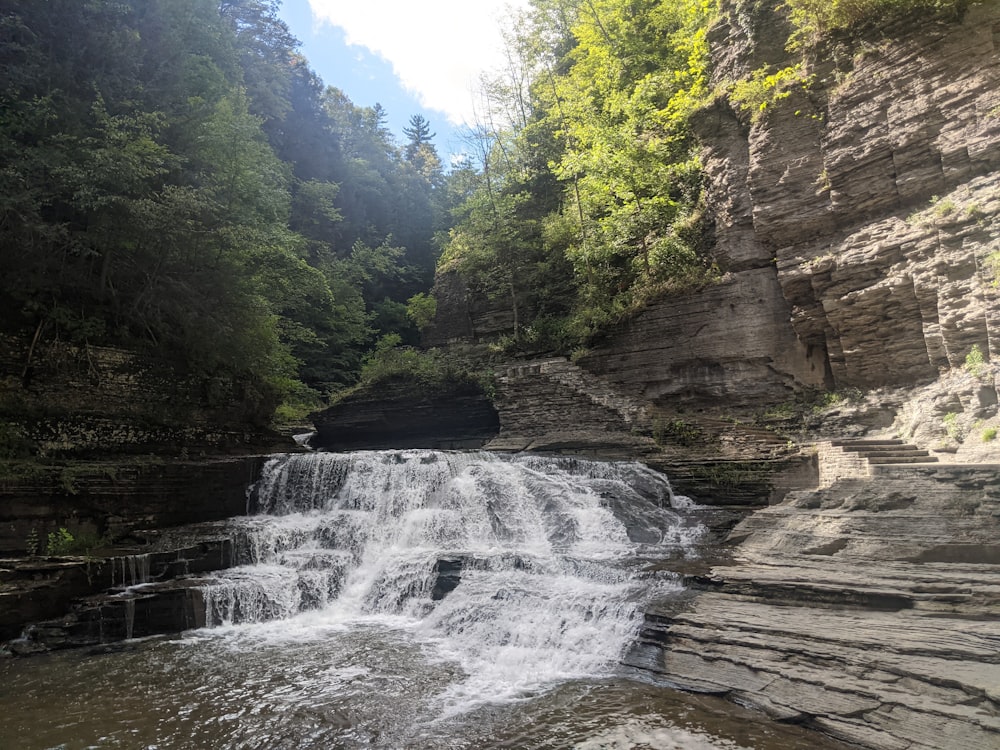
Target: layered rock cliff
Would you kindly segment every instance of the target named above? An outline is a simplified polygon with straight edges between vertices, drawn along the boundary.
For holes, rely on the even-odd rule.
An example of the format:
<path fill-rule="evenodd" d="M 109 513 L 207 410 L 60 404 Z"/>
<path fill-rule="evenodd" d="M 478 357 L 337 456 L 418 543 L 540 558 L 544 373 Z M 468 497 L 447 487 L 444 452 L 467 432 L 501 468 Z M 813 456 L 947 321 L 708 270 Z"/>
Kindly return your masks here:
<path fill-rule="evenodd" d="M 1000 663 L 996 657 L 1000 633 L 996 617 L 1000 603 L 1000 549 L 997 545 L 996 507 L 1000 496 L 998 466 L 911 469 L 885 468 L 875 480 L 843 480 L 824 490 L 793 493 L 781 504 L 755 513 L 733 531 L 733 540 L 742 539 L 731 563 L 690 579 L 688 597 L 666 601 L 647 612 L 647 628 L 627 660 L 633 665 L 665 675 L 673 685 L 723 695 L 785 721 L 806 725 L 862 747 L 925 750 L 948 748 L 995 748 L 1000 742 Z"/>
<path fill-rule="evenodd" d="M 945 368 L 960 366 L 975 345 L 984 353 L 996 353 L 1000 335 L 996 271 L 989 258 L 1000 248 L 1000 186 L 1000 29 L 995 2 L 972 6 L 960 24 L 936 20 L 830 46 L 817 52 L 808 85 L 796 87 L 753 117 L 723 97 L 698 115 L 716 237 L 715 254 L 727 274 L 722 284 L 695 295 L 656 302 L 582 362 L 612 380 L 640 385 L 653 401 L 708 402 L 722 397 L 725 406 L 786 398 L 801 388 L 835 389 L 911 385 L 933 379 Z M 791 62 L 784 48 L 788 30 L 772 12 L 748 13 L 745 3 L 727 3 L 720 23 L 711 32 L 716 86 L 744 78 L 766 63 L 778 68 Z"/>
<path fill-rule="evenodd" d="M 722 282 L 699 291 L 661 299 L 615 330 L 578 364 L 656 405 L 682 409 L 723 410 L 781 402 L 805 391 L 920 385 L 963 363 L 975 346 L 989 359 L 1000 342 L 996 255 L 1000 248 L 1000 55 L 1000 16 L 995 2 L 972 3 L 961 20 L 926 17 L 828 42 L 809 57 L 804 78 L 762 110 L 745 111 L 725 95 L 731 82 L 747 79 L 754 70 L 775 70 L 794 62 L 785 48 L 790 30 L 776 3 L 733 2 L 723 2 L 721 17 L 709 34 L 717 99 L 694 118 L 703 151 L 716 260 L 725 273 Z M 439 316 L 428 336 L 432 345 L 488 339 L 504 328 L 505 311 L 470 294 L 452 273 L 438 279 Z"/>
<path fill-rule="evenodd" d="M 43 552 L 46 536 L 65 527 L 73 536 L 110 539 L 129 535 L 135 529 L 223 518 L 245 510 L 245 490 L 258 465 L 251 456 L 289 445 L 265 426 L 273 405 L 252 383 L 202 377 L 179 371 L 169 360 L 109 347 L 85 347 L 56 342 L 41 347 L 19 337 L 0 336 L 0 553 L 24 553 L 34 538 Z"/>

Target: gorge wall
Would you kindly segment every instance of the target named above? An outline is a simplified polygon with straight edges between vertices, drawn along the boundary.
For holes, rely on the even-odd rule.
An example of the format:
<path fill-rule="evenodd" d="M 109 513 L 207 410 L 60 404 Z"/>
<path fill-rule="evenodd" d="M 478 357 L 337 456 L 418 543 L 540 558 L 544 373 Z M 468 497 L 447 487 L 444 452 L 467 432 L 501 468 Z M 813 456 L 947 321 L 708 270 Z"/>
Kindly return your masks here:
<path fill-rule="evenodd" d="M 1000 244 L 1000 17 L 993 1 L 971 5 L 961 20 L 928 17 L 831 41 L 808 59 L 808 77 L 751 114 L 729 100 L 730 85 L 769 65 L 770 72 L 795 62 L 785 48 L 790 28 L 773 3 L 722 2 L 721 18 L 709 32 L 716 99 L 696 115 L 695 126 L 704 147 L 708 208 L 714 225 L 715 257 L 725 274 L 720 284 L 653 302 L 578 361 L 583 367 L 661 406 L 712 410 L 781 402 L 802 391 L 913 385 L 934 379 L 943 369 L 960 366 L 975 345 L 987 357 L 1000 347 L 997 251 Z M 508 322 L 503 310 L 469 294 L 451 273 L 438 280 L 439 315 L 428 335 L 431 344 L 490 339 Z"/>
<path fill-rule="evenodd" d="M 2 449 L 8 454 L 36 454 L 43 457 L 98 456 L 117 454 L 246 452 L 276 439 L 266 429 L 274 399 L 249 383 L 227 378 L 213 378 L 182 372 L 170 360 L 112 347 L 80 346 L 58 341 L 35 346 L 25 337 L 2 335 L 0 339 L 0 422 L 3 426 Z"/>
<path fill-rule="evenodd" d="M 996 260 L 989 257 L 1000 250 L 1000 48 L 1000 23 L 995 2 L 973 5 L 960 23 L 937 20 L 885 29 L 866 38 L 833 42 L 815 54 L 810 85 L 792 87 L 787 96 L 750 115 L 723 97 L 698 115 L 696 125 L 702 137 L 718 261 L 728 272 L 722 284 L 697 295 L 654 303 L 582 363 L 614 380 L 640 384 L 652 399 L 723 397 L 730 403 L 782 398 L 803 387 L 827 389 L 908 385 L 932 379 L 944 368 L 960 366 L 974 345 L 987 355 L 1000 345 Z M 716 86 L 744 78 L 767 63 L 778 69 L 792 62 L 784 48 L 789 29 L 776 12 L 749 12 L 746 3 L 730 3 L 710 34 Z"/>
<path fill-rule="evenodd" d="M 0 554 L 26 552 L 33 537 L 43 545 L 47 535 L 65 527 L 74 537 L 125 538 L 135 530 L 223 518 L 245 512 L 245 491 L 260 464 L 253 455 L 289 448 L 291 443 L 265 427 L 272 405 L 252 384 L 180 373 L 169 360 L 109 347 L 84 347 L 55 342 L 33 347 L 28 339 L 0 335 Z"/>

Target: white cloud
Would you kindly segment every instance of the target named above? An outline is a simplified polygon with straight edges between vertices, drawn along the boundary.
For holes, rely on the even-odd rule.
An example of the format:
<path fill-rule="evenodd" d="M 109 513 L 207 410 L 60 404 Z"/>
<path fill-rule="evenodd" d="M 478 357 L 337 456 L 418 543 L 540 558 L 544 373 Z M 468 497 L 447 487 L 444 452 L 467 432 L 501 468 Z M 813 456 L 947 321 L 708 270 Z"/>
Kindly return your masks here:
<path fill-rule="evenodd" d="M 308 0 L 315 18 L 345 29 L 348 44 L 365 46 L 389 61 L 405 87 L 415 93 L 426 108 L 442 111 L 456 124 L 472 124 L 474 95 L 481 73 L 498 67 L 502 62 L 500 25 L 509 7 L 527 7 L 527 0 Z"/>

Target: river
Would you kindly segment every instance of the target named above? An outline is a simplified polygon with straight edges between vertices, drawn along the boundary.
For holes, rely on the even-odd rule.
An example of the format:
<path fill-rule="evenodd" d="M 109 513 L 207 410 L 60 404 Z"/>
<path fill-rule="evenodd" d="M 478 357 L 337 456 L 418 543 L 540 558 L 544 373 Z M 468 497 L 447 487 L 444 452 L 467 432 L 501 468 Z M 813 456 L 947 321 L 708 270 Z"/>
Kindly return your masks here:
<path fill-rule="evenodd" d="M 134 640 L 89 652 L 66 652 L 0 662 L 0 748 L 459 748 L 784 749 L 836 747 L 798 728 L 776 724 L 719 699 L 677 693 L 620 663 L 640 627 L 644 604 L 681 590 L 668 562 L 694 557 L 704 533 L 695 505 L 673 494 L 666 478 L 637 463 L 594 462 L 580 459 L 411 450 L 282 456 L 271 459 L 250 496 L 248 515 L 229 522 L 238 564 L 199 583 L 209 627 L 177 636 Z"/>

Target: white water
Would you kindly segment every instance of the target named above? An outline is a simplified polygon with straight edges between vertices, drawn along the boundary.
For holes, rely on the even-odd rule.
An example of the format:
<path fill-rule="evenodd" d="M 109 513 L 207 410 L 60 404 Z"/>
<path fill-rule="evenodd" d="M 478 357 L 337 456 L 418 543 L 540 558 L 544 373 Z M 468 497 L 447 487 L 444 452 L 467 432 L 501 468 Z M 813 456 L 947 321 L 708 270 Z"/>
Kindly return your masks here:
<path fill-rule="evenodd" d="M 309 639 L 331 627 L 348 627 L 358 623 L 385 625 L 408 632 L 433 660 L 457 663 L 465 677 L 448 686 L 439 696 L 445 716 L 484 702 L 520 698 L 537 688 L 574 678 L 604 675 L 617 664 L 637 631 L 641 602 L 677 587 L 671 579 L 641 574 L 643 557 L 688 553 L 703 529 L 672 506 L 690 507 L 683 499 L 675 499 L 665 478 L 638 463 L 606 463 L 563 458 L 505 457 L 484 453 L 408 451 L 294 455 L 270 459 L 250 499 L 255 515 L 235 522 L 239 565 L 204 588 L 207 623 L 218 626 L 281 620 L 280 627 L 264 630 L 287 639 Z M 444 596 L 433 596 L 440 561 L 460 567 L 458 585 Z"/>
<path fill-rule="evenodd" d="M 410 451 L 345 455 L 309 454 L 273 460 L 251 499 L 252 514 L 231 524 L 240 564 L 202 589 L 213 626 L 170 638 L 141 639 L 100 655 L 74 649 L 33 659 L 0 659 L 0 746 L 27 750 L 154 747 L 166 750 L 309 748 L 355 750 L 498 750 L 503 747 L 542 750 L 817 750 L 834 747 L 799 728 L 775 724 L 721 700 L 678 694 L 642 680 L 618 662 L 635 635 L 644 601 L 676 588 L 669 574 L 651 572 L 669 558 L 688 553 L 701 528 L 689 519 L 701 511 L 671 494 L 666 479 L 637 464 L 610 464 L 575 460 Z M 137 558 L 120 564 L 124 595 L 148 585 L 146 564 Z M 444 559 L 461 576 L 454 589 L 434 599 L 435 568 Z"/>

